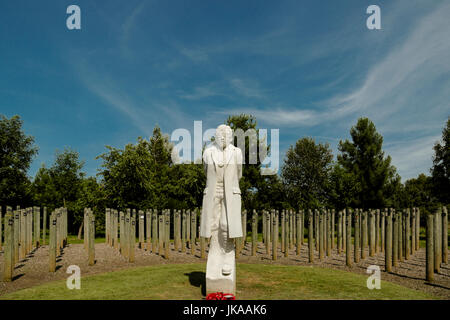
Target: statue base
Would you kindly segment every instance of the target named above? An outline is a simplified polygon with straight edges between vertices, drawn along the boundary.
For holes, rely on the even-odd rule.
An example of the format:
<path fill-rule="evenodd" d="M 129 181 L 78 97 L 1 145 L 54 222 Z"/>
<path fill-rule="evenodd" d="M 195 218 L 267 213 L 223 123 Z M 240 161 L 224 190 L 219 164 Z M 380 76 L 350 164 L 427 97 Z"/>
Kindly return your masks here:
<path fill-rule="evenodd" d="M 218 231 L 212 233 L 207 263 L 206 274 L 206 294 L 219 292 L 235 294 L 236 288 L 236 274 L 235 251 L 233 239 L 223 239 L 226 237 L 220 236 L 219 240 L 219 234 L 225 234 L 222 232 L 216 232 Z"/>

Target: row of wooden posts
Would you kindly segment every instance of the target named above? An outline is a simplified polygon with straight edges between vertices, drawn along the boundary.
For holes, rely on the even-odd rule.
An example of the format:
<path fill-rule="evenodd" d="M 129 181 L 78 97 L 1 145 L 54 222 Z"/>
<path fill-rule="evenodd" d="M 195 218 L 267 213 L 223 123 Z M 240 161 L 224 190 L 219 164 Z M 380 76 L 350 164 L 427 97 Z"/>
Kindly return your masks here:
<path fill-rule="evenodd" d="M 401 262 L 408 260 L 420 247 L 420 208 L 408 208 L 398 211 L 392 208 L 363 210 L 359 209 L 345 209 L 337 212 L 333 209 L 299 210 L 273 210 L 263 210 L 260 214 L 254 209 L 251 218 L 251 255 L 255 256 L 258 249 L 258 234 L 262 230 L 262 240 L 266 253 L 276 261 L 280 251 L 286 258 L 294 248 L 295 254 L 300 255 L 302 245 L 308 242 L 308 254 L 309 262 L 314 262 L 316 252 L 319 261 L 331 255 L 334 248 L 338 254 L 345 253 L 347 267 L 382 252 L 385 257 L 385 270 L 389 272 Z M 134 210 L 127 209 L 126 213 L 108 208 L 106 212 L 106 242 L 121 252 L 130 262 L 134 262 L 134 252 L 136 241 L 136 234 L 138 230 L 138 247 L 163 256 L 168 259 L 170 255 L 170 239 L 173 238 L 173 250 L 183 252 L 189 247 L 192 254 L 196 251 L 196 243 L 200 242 L 201 257 L 205 257 L 206 239 L 198 237 L 199 224 L 196 219 L 200 216 L 198 209 L 188 210 L 162 210 L 159 215 L 157 210 Z M 435 214 L 427 215 L 427 232 L 426 236 L 427 250 L 427 281 L 433 281 L 433 272 L 439 272 L 441 263 L 448 263 L 448 216 L 446 207 L 442 207 Z M 249 239 L 245 237 L 236 239 L 236 255 L 238 258 Z M 242 215 L 243 234 L 247 236 L 247 211 L 243 210 Z M 432 227 L 429 227 L 429 219 L 432 219 Z"/>
<path fill-rule="evenodd" d="M 189 247 L 191 254 L 195 253 L 197 243 L 200 242 L 201 250 L 201 257 L 205 257 L 205 239 L 199 237 L 197 218 L 199 215 L 199 209 L 189 210 L 173 210 L 173 218 L 169 209 L 162 210 L 158 215 L 158 210 L 134 210 L 128 209 L 124 212 L 108 208 L 106 210 L 105 227 L 106 243 L 118 250 L 130 262 L 134 262 L 135 256 L 136 236 L 138 231 L 138 248 L 161 255 L 168 259 L 170 258 L 171 244 L 171 239 L 173 239 L 173 250 L 182 252 L 186 252 Z M 171 227 L 172 225 L 173 236 L 171 238 Z"/>
<path fill-rule="evenodd" d="M 14 268 L 20 261 L 24 261 L 31 252 L 41 246 L 46 244 L 47 226 L 47 207 L 42 208 L 42 220 L 41 217 L 41 207 L 31 207 L 22 209 L 18 206 L 15 211 L 9 205 L 6 209 L 6 214 L 2 218 L 2 211 L 0 207 L 0 250 L 3 249 L 4 253 L 3 281 L 8 282 L 12 280 Z M 50 249 L 49 253 L 50 259 L 50 271 L 55 271 L 56 256 L 58 256 L 62 247 L 67 243 L 67 209 L 61 208 L 52 213 L 50 219 L 51 223 L 50 228 Z M 3 227 L 4 229 L 4 244 L 2 244 L 2 237 Z M 58 222 L 55 227 L 52 223 L 54 219 Z M 52 258 L 53 248 L 55 252 Z M 41 230 L 41 221 L 42 223 L 42 233 Z M 4 227 L 1 226 L 3 221 Z M 57 218 L 54 218 L 56 214 Z"/>

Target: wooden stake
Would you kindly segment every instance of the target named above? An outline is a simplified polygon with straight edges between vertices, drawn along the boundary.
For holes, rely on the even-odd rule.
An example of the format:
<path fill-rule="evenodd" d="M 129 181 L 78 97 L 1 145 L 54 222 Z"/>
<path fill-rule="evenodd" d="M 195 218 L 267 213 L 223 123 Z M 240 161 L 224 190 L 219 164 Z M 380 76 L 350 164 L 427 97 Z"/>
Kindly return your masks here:
<path fill-rule="evenodd" d="M 57 223 L 56 216 L 55 212 L 52 212 L 50 216 L 50 224 L 49 229 L 50 227 L 49 242 L 49 272 L 55 272 L 56 270 L 56 255 L 57 257 L 56 250 L 56 227 Z"/>
<path fill-rule="evenodd" d="M 426 281 L 431 282 L 435 281 L 434 280 L 434 268 L 435 270 L 434 263 L 435 259 L 434 246 L 434 216 L 431 214 L 427 214 L 426 235 Z"/>

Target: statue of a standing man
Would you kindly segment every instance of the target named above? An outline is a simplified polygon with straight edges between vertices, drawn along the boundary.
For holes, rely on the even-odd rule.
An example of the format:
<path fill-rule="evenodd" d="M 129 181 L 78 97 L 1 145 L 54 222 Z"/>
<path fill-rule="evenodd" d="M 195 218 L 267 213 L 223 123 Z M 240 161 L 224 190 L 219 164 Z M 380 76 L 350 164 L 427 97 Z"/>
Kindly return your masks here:
<path fill-rule="evenodd" d="M 239 181 L 242 176 L 242 151 L 232 144 L 232 129 L 226 125 L 221 125 L 216 129 L 215 142 L 210 147 L 206 148 L 203 154 L 203 161 L 207 180 L 204 192 L 201 217 L 200 236 L 207 238 L 211 237 L 207 263 L 206 278 L 206 294 L 217 292 L 231 293 L 235 295 L 236 281 L 235 258 L 235 250 L 233 238 L 238 238 L 243 236 L 241 217 L 241 192 L 239 186 Z"/>

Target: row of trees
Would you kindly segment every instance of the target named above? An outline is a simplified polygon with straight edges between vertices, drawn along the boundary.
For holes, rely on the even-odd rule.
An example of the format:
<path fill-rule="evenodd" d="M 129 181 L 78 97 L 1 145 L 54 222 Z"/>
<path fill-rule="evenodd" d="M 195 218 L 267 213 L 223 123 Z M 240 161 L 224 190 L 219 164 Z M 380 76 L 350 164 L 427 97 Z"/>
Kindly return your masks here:
<path fill-rule="evenodd" d="M 202 165 L 188 164 L 173 165 L 171 154 L 173 146 L 157 126 L 148 140 L 139 137 L 135 144 L 128 144 L 122 149 L 106 146 L 106 152 L 97 156 L 103 161 L 97 177 L 87 177 L 83 170 L 84 163 L 77 152 L 71 149 L 56 152 L 54 163 L 49 168 L 42 166 L 32 180 L 26 174 L 37 151 L 33 138 L 22 131 L 22 122 L 18 116 L 8 119 L 2 115 L 0 123 L 0 204 L 5 205 L 33 205 L 46 206 L 50 209 L 65 205 L 71 214 L 71 232 L 79 230 L 83 219 L 83 207 L 92 207 L 96 213 L 104 212 L 104 207 L 135 208 L 189 208 L 200 206 L 206 181 Z M 418 206 L 426 212 L 439 203 L 448 204 L 450 191 L 450 118 L 443 131 L 442 143 L 436 143 L 434 147 L 435 154 L 430 176 L 423 174 L 402 184 L 390 157 L 385 155 L 382 149 L 383 137 L 377 132 L 374 124 L 368 118 L 361 118 L 350 131 L 351 139 L 339 142 L 339 153 L 335 161 L 329 145 L 325 143 L 317 143 L 310 137 L 301 138 L 287 150 L 280 175 L 264 176 L 260 174 L 261 162 L 244 165 L 243 177 L 240 183 L 244 205 L 246 209 L 279 208 L 315 208 L 323 206 L 331 206 L 339 209 L 349 206 L 367 208 Z M 254 129 L 258 132 L 256 119 L 250 115 L 237 115 L 228 117 L 226 123 L 234 129 Z M 249 141 L 246 141 L 245 156 L 249 160 Z M 103 219 L 103 215 L 99 214 L 98 219 Z"/>

